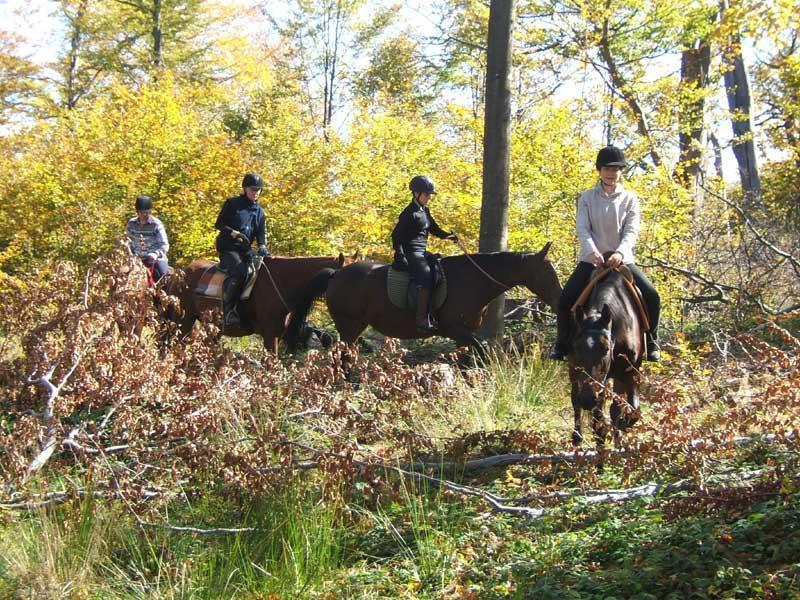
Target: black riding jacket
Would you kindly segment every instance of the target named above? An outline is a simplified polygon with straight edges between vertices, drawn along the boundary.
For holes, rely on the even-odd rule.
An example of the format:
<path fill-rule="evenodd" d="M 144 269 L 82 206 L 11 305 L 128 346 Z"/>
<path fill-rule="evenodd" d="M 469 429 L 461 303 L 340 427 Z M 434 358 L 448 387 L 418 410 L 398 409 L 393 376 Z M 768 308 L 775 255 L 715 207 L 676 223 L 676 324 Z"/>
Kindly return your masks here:
<path fill-rule="evenodd" d="M 401 213 L 392 232 L 392 244 L 395 251 L 395 263 L 404 263 L 407 254 L 422 253 L 426 250 L 429 233 L 439 238 L 445 238 L 450 234 L 439 227 L 428 208 L 412 201 Z"/>
<path fill-rule="evenodd" d="M 266 239 L 265 214 L 263 208 L 256 202 L 249 200 L 244 193 L 235 197 L 228 198 L 224 203 L 216 221 L 215 227 L 220 230 L 216 240 L 216 248 L 219 253 L 230 251 L 245 252 L 249 250 L 249 245 L 242 242 L 239 238 L 234 239 L 229 235 L 232 230 L 240 231 L 252 243 L 255 239 L 259 246 L 266 245 Z"/>

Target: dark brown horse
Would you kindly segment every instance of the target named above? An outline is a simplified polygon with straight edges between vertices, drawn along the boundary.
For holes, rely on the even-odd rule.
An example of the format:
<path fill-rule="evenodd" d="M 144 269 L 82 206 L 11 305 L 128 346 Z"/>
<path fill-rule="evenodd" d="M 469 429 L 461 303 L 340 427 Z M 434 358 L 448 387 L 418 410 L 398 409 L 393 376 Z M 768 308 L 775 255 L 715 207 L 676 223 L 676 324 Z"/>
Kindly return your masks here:
<path fill-rule="evenodd" d="M 644 352 L 643 330 L 636 304 L 620 273 L 612 270 L 596 285 L 587 301 L 576 309 L 568 357 L 571 386 L 571 394 L 575 423 L 572 437 L 573 445 L 579 445 L 583 439 L 581 431 L 581 410 L 591 410 L 592 426 L 598 445 L 603 445 L 607 434 L 613 424 L 615 441 L 618 441 L 620 432 L 635 424 L 640 415 L 639 406 L 640 367 Z M 605 414 L 605 404 L 609 396 L 613 397 L 610 409 L 610 423 Z"/>
<path fill-rule="evenodd" d="M 265 348 L 277 354 L 279 340 L 286 330 L 287 318 L 299 292 L 309 285 L 315 275 L 324 269 L 337 270 L 357 259 L 358 252 L 350 259 L 341 254 L 337 257 L 266 257 L 261 265 L 258 277 L 248 300 L 241 302 L 239 311 L 243 321 L 251 326 L 230 328 L 222 331 L 223 336 L 240 337 L 255 333 L 261 335 Z M 201 297 L 195 294 L 195 290 L 203 274 L 216 263 L 205 260 L 195 260 L 184 270 L 182 283 L 176 276 L 165 284 L 165 291 L 180 298 L 181 314 L 177 319 L 182 333 L 187 334 L 203 312 L 216 309 L 215 319 L 221 324 L 221 300 Z"/>
<path fill-rule="evenodd" d="M 438 329 L 431 333 L 417 330 L 413 311 L 399 309 L 390 302 L 387 292 L 388 264 L 363 262 L 350 265 L 337 272 L 322 272 L 295 305 L 286 338 L 289 345 L 299 330 L 315 297 L 325 293 L 328 310 L 344 343 L 353 344 L 368 325 L 387 336 L 403 339 L 424 338 L 436 335 L 450 338 L 460 345 L 472 346 L 482 354 L 480 340 L 473 334 L 483 321 L 488 303 L 503 292 L 522 284 L 552 307 L 556 305 L 561 289 L 556 272 L 547 257 L 549 243 L 538 253 L 519 253 L 507 252 L 453 256 L 441 259 L 447 283 L 447 298 L 435 315 L 438 321 Z"/>

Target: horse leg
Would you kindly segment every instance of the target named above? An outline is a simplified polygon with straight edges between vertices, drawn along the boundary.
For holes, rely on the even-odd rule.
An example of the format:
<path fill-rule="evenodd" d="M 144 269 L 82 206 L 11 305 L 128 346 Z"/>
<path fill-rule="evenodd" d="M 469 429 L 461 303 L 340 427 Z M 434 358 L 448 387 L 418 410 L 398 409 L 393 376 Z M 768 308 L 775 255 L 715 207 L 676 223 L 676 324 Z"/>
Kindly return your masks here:
<path fill-rule="evenodd" d="M 334 324 L 340 336 L 341 341 L 345 343 L 346 347 L 340 351 L 340 355 L 339 360 L 345 381 L 350 381 L 352 369 L 355 361 L 354 356 L 358 355 L 358 348 L 356 342 L 368 324 L 364 321 L 345 319 L 337 316 L 333 316 Z"/>
<path fill-rule="evenodd" d="M 605 399 L 602 393 L 597 396 L 595 405 L 592 410 L 592 428 L 594 433 L 598 451 L 601 450 L 605 443 L 605 439 L 610 428 L 610 424 L 606 418 L 604 413 L 605 405 Z"/>
<path fill-rule="evenodd" d="M 614 380 L 614 390 L 616 397 L 611 406 L 610 414 L 614 427 L 622 431 L 626 430 L 637 422 L 640 416 L 639 405 L 638 383 L 631 376 L 624 379 Z"/>
<path fill-rule="evenodd" d="M 262 336 L 263 344 L 266 350 L 271 353 L 277 356 L 278 352 L 279 338 L 273 335 L 266 334 Z"/>
<path fill-rule="evenodd" d="M 477 360 L 485 364 L 488 359 L 487 351 L 482 340 L 476 336 L 469 330 L 465 328 L 460 328 L 456 329 L 451 329 L 447 331 L 440 331 L 440 335 L 445 335 L 456 342 L 457 345 L 469 347 L 474 353 Z"/>
<path fill-rule="evenodd" d="M 182 336 L 188 335 L 191 331 L 198 317 L 193 316 L 189 316 L 179 321 L 179 328 Z"/>
<path fill-rule="evenodd" d="M 334 324 L 340 335 L 342 341 L 351 346 L 355 345 L 356 341 L 366 328 L 367 324 L 365 321 L 344 319 L 333 315 Z"/>
<path fill-rule="evenodd" d="M 583 408 L 579 397 L 579 393 L 581 388 L 580 383 L 577 378 L 577 374 L 571 365 L 569 371 L 570 397 L 572 400 L 572 409 L 575 419 L 575 424 L 572 429 L 572 443 L 573 447 L 578 448 L 583 442 L 583 434 L 581 431 L 581 417 L 583 414 Z"/>
<path fill-rule="evenodd" d="M 581 422 L 582 410 L 580 406 L 573 403 L 574 421 L 574 427 L 572 433 L 572 443 L 573 447 L 577 448 L 582 445 L 583 437 L 581 429 L 582 427 Z"/>

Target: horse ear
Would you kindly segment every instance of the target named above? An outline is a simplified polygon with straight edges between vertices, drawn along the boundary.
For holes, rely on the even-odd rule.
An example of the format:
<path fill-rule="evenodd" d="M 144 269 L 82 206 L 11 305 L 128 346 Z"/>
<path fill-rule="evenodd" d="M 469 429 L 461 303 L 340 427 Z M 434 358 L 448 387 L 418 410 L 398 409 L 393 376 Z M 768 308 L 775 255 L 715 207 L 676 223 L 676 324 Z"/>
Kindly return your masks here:
<path fill-rule="evenodd" d="M 338 258 L 338 262 L 340 267 L 344 265 L 345 258 L 342 252 L 340 252 Z"/>
<path fill-rule="evenodd" d="M 361 256 L 361 254 L 360 249 L 357 249 L 352 256 L 352 261 L 354 261 L 355 262 L 360 260 Z"/>
<path fill-rule="evenodd" d="M 601 328 L 605 329 L 608 328 L 611 319 L 610 310 L 607 304 L 604 304 L 602 309 L 601 314 L 600 320 L 598 324 Z"/>
<path fill-rule="evenodd" d="M 549 250 L 551 246 L 552 242 L 547 242 L 543 247 L 537 254 L 541 256 L 542 259 L 546 257 Z"/>

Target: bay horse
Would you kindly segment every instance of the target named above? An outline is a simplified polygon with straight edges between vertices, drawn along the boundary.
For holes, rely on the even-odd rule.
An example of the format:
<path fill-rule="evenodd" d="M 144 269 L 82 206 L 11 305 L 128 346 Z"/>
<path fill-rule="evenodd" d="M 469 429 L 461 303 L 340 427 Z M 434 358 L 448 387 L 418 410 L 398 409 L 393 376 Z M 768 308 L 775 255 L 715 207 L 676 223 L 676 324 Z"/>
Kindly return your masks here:
<path fill-rule="evenodd" d="M 612 425 L 615 442 L 619 441 L 620 434 L 638 421 L 640 414 L 639 388 L 641 381 L 640 367 L 645 351 L 644 330 L 634 298 L 619 270 L 609 270 L 604 279 L 597 282 L 588 299 L 583 305 L 575 308 L 568 358 L 571 387 L 571 398 L 574 414 L 573 445 L 579 446 L 583 439 L 581 431 L 581 414 L 583 410 L 592 411 L 592 427 L 598 446 L 602 446 Z M 609 396 L 614 396 L 610 408 L 610 422 L 605 416 L 605 403 Z"/>
<path fill-rule="evenodd" d="M 471 346 L 483 357 L 483 348 L 475 333 L 485 317 L 487 305 L 500 294 L 522 284 L 552 307 L 556 306 L 561 289 L 556 271 L 547 257 L 549 242 L 537 253 L 498 252 L 444 257 L 441 262 L 447 283 L 447 298 L 435 314 L 439 328 L 431 333 L 417 330 L 414 311 L 397 308 L 390 300 L 387 291 L 387 277 L 389 265 L 383 263 L 361 262 L 349 265 L 336 272 L 323 270 L 296 303 L 285 339 L 291 349 L 315 298 L 325 294 L 328 310 L 343 341 L 352 346 L 368 325 L 387 336 L 402 339 L 420 339 L 436 335 L 450 338 L 461 346 Z"/>
<path fill-rule="evenodd" d="M 214 309 L 219 313 L 214 316 L 222 330 L 222 336 L 240 337 L 257 333 L 262 337 L 265 348 L 277 355 L 279 340 L 286 330 L 287 318 L 299 292 L 309 285 L 315 275 L 324 269 L 337 270 L 357 260 L 358 252 L 347 259 L 341 252 L 338 257 L 319 256 L 315 257 L 266 257 L 261 264 L 257 279 L 248 299 L 238 303 L 243 325 L 225 329 L 221 327 L 221 300 L 201 297 L 194 293 L 203 274 L 216 263 L 202 259 L 194 261 L 183 270 L 182 282 L 180 277 L 172 277 L 165 285 L 166 293 L 179 297 L 181 310 L 176 319 L 183 334 L 187 334 L 203 312 Z"/>

